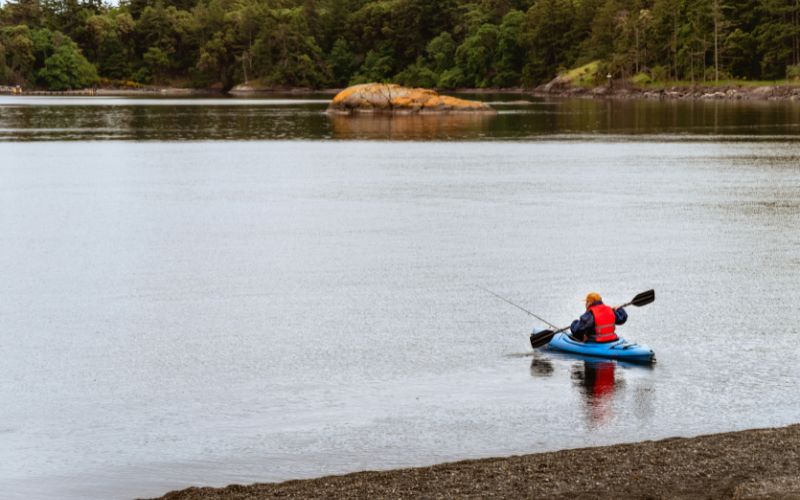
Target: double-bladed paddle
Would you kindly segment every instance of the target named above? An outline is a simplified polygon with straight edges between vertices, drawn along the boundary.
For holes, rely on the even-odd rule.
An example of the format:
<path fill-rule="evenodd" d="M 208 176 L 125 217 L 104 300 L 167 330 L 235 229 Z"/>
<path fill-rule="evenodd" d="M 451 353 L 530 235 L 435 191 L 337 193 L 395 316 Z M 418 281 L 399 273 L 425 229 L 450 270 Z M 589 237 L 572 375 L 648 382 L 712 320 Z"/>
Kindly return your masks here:
<path fill-rule="evenodd" d="M 544 330 L 531 335 L 530 340 L 532 348 L 537 348 L 543 346 L 551 341 L 555 334 L 568 330 L 569 326 L 555 330 Z M 639 307 L 652 303 L 655 299 L 655 291 L 652 289 L 638 294 L 629 302 L 616 307 L 615 309 L 625 307 L 631 305 Z"/>

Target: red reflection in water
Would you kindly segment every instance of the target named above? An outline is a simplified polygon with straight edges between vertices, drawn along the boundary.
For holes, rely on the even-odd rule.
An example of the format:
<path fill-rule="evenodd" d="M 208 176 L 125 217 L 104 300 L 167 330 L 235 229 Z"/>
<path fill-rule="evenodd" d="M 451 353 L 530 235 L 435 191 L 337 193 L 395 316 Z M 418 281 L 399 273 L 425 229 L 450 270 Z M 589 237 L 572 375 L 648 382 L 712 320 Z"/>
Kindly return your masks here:
<path fill-rule="evenodd" d="M 581 391 L 586 405 L 588 421 L 591 426 L 601 425 L 609 422 L 613 417 L 613 409 L 612 400 L 617 385 L 616 376 L 616 363 L 612 361 L 585 361 L 580 365 L 574 365 L 572 375 Z"/>

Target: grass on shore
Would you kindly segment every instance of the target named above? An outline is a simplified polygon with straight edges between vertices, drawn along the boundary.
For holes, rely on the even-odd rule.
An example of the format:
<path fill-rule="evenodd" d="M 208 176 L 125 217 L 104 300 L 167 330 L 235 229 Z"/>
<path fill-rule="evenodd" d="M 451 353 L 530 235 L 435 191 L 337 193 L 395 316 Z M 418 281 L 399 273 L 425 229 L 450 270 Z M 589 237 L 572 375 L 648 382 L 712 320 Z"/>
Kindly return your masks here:
<path fill-rule="evenodd" d="M 563 79 L 569 81 L 573 86 L 586 87 L 592 87 L 596 86 L 598 80 L 597 73 L 600 65 L 600 61 L 593 61 L 584 65 L 567 71 L 559 75 Z"/>

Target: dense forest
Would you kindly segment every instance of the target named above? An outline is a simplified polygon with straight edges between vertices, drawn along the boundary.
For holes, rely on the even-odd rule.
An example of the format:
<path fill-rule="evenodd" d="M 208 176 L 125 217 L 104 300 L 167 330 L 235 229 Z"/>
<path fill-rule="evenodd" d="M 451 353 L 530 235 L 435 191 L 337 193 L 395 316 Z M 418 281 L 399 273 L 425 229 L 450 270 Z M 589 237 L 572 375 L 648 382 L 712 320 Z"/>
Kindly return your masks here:
<path fill-rule="evenodd" d="M 127 0 L 114 5 L 95 0 L 7 0 L 0 8 L 0 84 L 36 86 L 57 90 L 100 84 L 132 85 L 145 84 L 229 88 L 244 81 L 274 87 L 331 87 L 367 81 L 392 81 L 409 85 L 445 88 L 535 86 L 572 67 L 599 60 L 597 75 L 613 74 L 617 78 L 712 82 L 723 78 L 776 79 L 800 76 L 800 0 Z"/>

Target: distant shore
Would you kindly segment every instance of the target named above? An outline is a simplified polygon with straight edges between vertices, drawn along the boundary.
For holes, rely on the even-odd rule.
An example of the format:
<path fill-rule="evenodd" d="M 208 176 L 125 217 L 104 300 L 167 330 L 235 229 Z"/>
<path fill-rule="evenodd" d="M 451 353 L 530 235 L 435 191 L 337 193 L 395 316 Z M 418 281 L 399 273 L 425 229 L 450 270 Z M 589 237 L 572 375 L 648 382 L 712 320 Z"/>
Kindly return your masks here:
<path fill-rule="evenodd" d="M 763 85 L 744 82 L 740 84 L 712 85 L 671 85 L 638 87 L 623 80 L 611 84 L 593 87 L 587 87 L 564 85 L 542 85 L 535 88 L 462 88 L 451 90 L 437 90 L 442 94 L 493 94 L 518 95 L 542 98 L 634 99 L 665 100 L 773 100 L 800 101 L 800 85 L 783 84 Z M 230 94 L 238 97 L 277 94 L 335 94 L 342 89 L 306 89 L 302 88 L 276 89 L 253 88 L 240 86 L 231 90 Z"/>
<path fill-rule="evenodd" d="M 638 87 L 630 85 L 614 84 L 590 88 L 566 86 L 562 87 L 556 86 L 551 87 L 545 86 L 538 87 L 530 93 L 536 96 L 592 98 L 634 99 L 677 100 L 753 100 L 796 101 L 800 100 L 800 85 L 727 85 L 713 86 L 707 85 L 685 86 L 680 85 L 657 87 L 653 86 L 643 87 Z"/>
<path fill-rule="evenodd" d="M 542 98 L 634 99 L 663 100 L 735 100 L 800 101 L 800 85 L 777 84 L 773 85 L 732 84 L 716 86 L 710 85 L 684 85 L 636 87 L 626 82 L 615 82 L 610 85 L 593 87 L 545 85 L 534 88 L 465 88 L 448 91 L 442 89 L 441 94 L 495 94 L 518 95 Z M 0 95 L 47 96 L 149 97 L 192 97 L 215 96 L 252 97 L 276 95 L 334 95 L 342 89 L 336 88 L 317 89 L 307 88 L 268 88 L 252 87 L 240 85 L 227 92 L 212 88 L 204 89 L 169 87 L 118 88 L 108 87 L 62 91 L 30 90 L 22 89 L 21 93 L 12 87 L 0 87 Z"/>
<path fill-rule="evenodd" d="M 489 497 L 520 498 L 800 498 L 800 424 L 786 427 L 743 431 L 686 438 L 680 438 L 498 458 L 471 460 L 425 467 L 383 471 L 361 472 L 315 479 L 210 488 L 195 487 L 167 493 L 161 500 L 216 499 L 305 498 L 345 499 L 350 498 L 485 498 Z"/>

